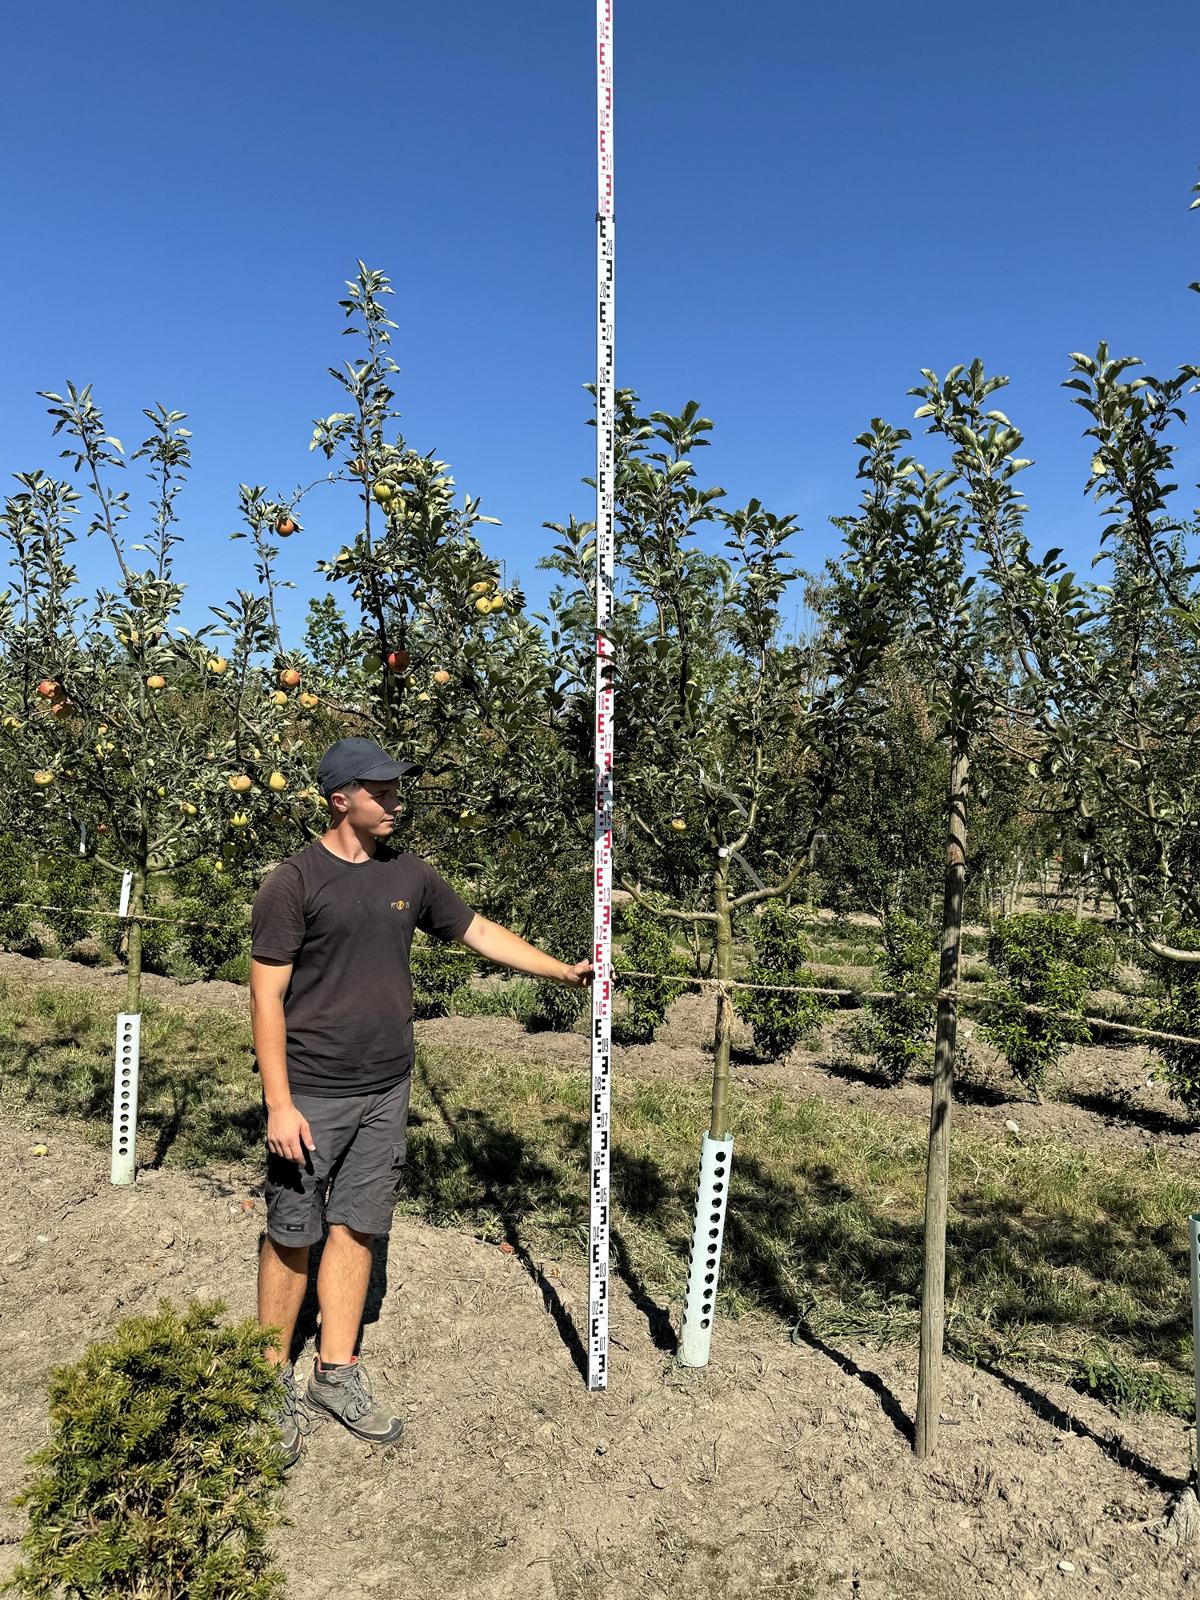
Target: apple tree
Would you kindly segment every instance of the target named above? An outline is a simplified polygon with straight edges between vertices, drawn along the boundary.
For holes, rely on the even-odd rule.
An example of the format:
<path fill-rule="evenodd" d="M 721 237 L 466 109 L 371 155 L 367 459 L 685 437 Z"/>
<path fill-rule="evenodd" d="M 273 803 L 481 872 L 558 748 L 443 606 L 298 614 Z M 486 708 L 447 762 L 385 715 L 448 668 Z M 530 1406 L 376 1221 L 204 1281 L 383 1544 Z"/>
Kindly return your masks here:
<path fill-rule="evenodd" d="M 274 637 L 263 595 L 240 590 L 210 622 L 193 631 L 179 623 L 185 588 L 175 574 L 181 535 L 178 501 L 191 462 L 190 438 L 183 414 L 158 406 L 145 411 L 149 434 L 129 460 L 145 462 L 151 486 L 142 539 L 130 543 L 126 527 L 135 510 L 121 481 L 128 467 L 125 449 L 107 427 L 89 386 L 45 394 L 71 475 L 58 480 L 39 471 L 19 473 L 0 522 L 10 555 L 1 719 L 11 758 L 18 751 L 23 779 L 17 825 L 63 851 L 76 851 L 81 834 L 96 862 L 116 875 L 130 873 L 127 1011 L 139 1010 L 142 930 L 148 882 L 204 857 L 233 865 L 253 848 L 256 829 L 295 800 L 299 774 L 284 721 L 287 692 L 269 676 Z M 112 559 L 114 582 L 91 597 L 82 591 L 73 561 L 77 522 L 87 508 L 86 537 L 106 542 Z"/>
<path fill-rule="evenodd" d="M 425 776 L 412 794 L 417 840 L 438 839 L 438 858 L 493 874 L 519 861 L 523 873 L 559 849 L 558 807 L 546 798 L 575 780 L 557 725 L 562 706 L 549 640 L 526 610 L 520 585 L 504 583 L 499 565 L 482 547 L 478 530 L 497 520 L 482 514 L 479 499 L 459 494 L 447 463 L 413 448 L 395 428 L 394 363 L 384 299 L 393 292 L 386 276 L 361 265 L 341 305 L 358 348 L 350 361 L 329 371 L 342 390 L 346 409 L 317 420 L 310 446 L 334 465 L 333 481 L 355 486 L 357 532 L 317 568 L 348 606 L 319 603 L 310 610 L 310 637 L 329 668 L 313 689 L 343 726 L 376 736 L 424 769 Z"/>
<path fill-rule="evenodd" d="M 886 637 L 886 616 L 877 587 L 865 582 L 855 592 L 853 622 L 825 640 L 821 655 L 781 639 L 779 602 L 798 569 L 793 565 L 794 515 L 773 513 L 755 498 L 739 509 L 724 508 L 722 488 L 701 486 L 694 459 L 714 426 L 691 401 L 680 414 L 641 414 L 635 392 L 618 393 L 616 590 L 613 626 L 616 722 L 616 879 L 639 906 L 663 920 L 711 939 L 716 978 L 733 979 L 735 926 L 767 902 L 792 895 L 809 869 L 811 846 L 838 788 L 859 687 Z M 566 581 L 555 590 L 550 618 L 576 717 L 576 741 L 591 754 L 590 680 L 594 607 L 594 524 L 572 520 L 550 526 L 559 539 L 546 564 Z M 718 989 L 710 1137 L 728 1136 L 732 1005 L 728 989 Z"/>

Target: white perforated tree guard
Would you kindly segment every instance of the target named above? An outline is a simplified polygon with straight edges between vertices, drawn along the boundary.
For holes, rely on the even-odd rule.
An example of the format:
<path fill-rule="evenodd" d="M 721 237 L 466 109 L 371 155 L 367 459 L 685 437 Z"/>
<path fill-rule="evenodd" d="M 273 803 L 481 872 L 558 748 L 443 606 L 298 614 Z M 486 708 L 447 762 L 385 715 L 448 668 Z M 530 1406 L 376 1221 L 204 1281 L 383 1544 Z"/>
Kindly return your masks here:
<path fill-rule="evenodd" d="M 732 1158 L 733 1138 L 717 1140 L 706 1134 L 703 1139 L 693 1236 L 679 1356 L 681 1364 L 691 1367 L 702 1367 L 708 1365 L 717 1291 Z"/>
<path fill-rule="evenodd" d="M 140 1046 L 140 1014 L 123 1013 L 118 1015 L 116 1035 L 112 1134 L 111 1181 L 113 1185 L 133 1184 L 135 1173 L 135 1146 Z"/>

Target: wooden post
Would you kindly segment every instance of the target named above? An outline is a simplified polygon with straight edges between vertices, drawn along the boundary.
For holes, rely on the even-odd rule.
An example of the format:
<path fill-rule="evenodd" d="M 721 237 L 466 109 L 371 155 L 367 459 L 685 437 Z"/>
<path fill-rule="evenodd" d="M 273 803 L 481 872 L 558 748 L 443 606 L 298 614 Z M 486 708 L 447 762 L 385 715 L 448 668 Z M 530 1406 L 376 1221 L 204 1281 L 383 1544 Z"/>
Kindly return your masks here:
<path fill-rule="evenodd" d="M 953 734 L 947 808 L 947 841 L 939 986 L 925 1204 L 925 1236 L 915 1448 L 918 1459 L 924 1459 L 934 1451 L 940 1408 L 944 1321 L 946 1233 L 952 1093 L 957 1017 L 956 990 L 959 976 L 966 851 L 966 807 L 969 772 L 968 737 L 965 727 L 956 724 Z"/>
<path fill-rule="evenodd" d="M 733 1015 L 729 991 L 723 986 L 718 989 L 714 1035 L 714 1059 L 709 1137 L 715 1140 L 728 1138 L 730 1111 L 728 1096 Z M 714 902 L 717 914 L 715 929 L 716 970 L 718 978 L 726 982 L 732 977 L 732 947 L 731 920 L 728 904 L 728 859 L 722 859 L 714 876 Z"/>
<path fill-rule="evenodd" d="M 139 1014 L 141 1009 L 142 940 L 146 879 L 145 865 L 140 862 L 133 872 L 132 888 L 129 901 L 127 931 L 127 990 L 125 1010 L 127 1014 Z"/>

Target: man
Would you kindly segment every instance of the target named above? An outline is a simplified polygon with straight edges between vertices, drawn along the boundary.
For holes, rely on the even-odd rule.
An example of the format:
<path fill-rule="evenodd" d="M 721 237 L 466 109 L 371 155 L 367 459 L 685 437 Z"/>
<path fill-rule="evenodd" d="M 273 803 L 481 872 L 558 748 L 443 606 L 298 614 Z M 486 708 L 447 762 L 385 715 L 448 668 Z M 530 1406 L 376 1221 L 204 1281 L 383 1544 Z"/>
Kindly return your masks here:
<path fill-rule="evenodd" d="M 398 1440 L 404 1423 L 376 1400 L 356 1351 L 372 1262 L 371 1239 L 388 1233 L 403 1169 L 413 1058 L 410 947 L 414 929 L 463 943 L 481 956 L 527 974 L 581 987 L 592 981 L 591 961 L 564 964 L 478 914 L 420 857 L 386 847 L 400 804 L 398 781 L 418 769 L 390 758 L 379 744 L 362 737 L 342 739 L 323 755 L 316 780 L 329 808 L 329 825 L 322 837 L 282 863 L 263 882 L 253 908 L 250 992 L 254 1041 L 267 1112 L 267 1230 L 258 1267 L 259 1324 L 280 1328 L 279 1342 L 267 1355 L 280 1369 L 286 1397 L 280 1420 L 288 1465 L 300 1455 L 309 1419 L 306 1403 L 333 1415 L 360 1438 L 386 1445 Z M 306 1288 L 309 1248 L 323 1237 L 323 1219 L 328 1233 L 318 1275 L 319 1354 L 302 1400 L 290 1361 L 291 1342 Z"/>

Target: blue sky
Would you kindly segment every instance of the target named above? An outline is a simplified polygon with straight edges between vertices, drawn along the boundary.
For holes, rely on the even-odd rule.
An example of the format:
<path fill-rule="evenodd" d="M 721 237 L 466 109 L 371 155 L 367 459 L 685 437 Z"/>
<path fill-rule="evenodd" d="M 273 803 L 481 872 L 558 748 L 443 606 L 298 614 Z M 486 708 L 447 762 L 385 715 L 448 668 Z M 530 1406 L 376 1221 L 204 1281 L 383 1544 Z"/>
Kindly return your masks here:
<path fill-rule="evenodd" d="M 286 489 L 317 474 L 307 447 L 313 417 L 339 405 L 325 367 L 350 353 L 335 303 L 359 256 L 393 277 L 401 425 L 413 446 L 435 449 L 502 523 L 486 540 L 540 602 L 544 520 L 588 515 L 592 440 L 583 388 L 594 365 L 594 12 L 589 0 L 441 0 L 435 5 L 212 0 L 203 8 L 61 3 L 9 14 L 3 105 L 5 251 L 0 259 L 0 436 L 4 473 L 55 461 L 38 389 L 91 380 L 115 434 L 139 438 L 140 408 L 160 400 L 190 414 L 195 458 L 180 566 L 192 619 L 249 575 L 247 545 L 230 545 L 240 480 Z M 1199 356 L 1200 300 L 1185 285 L 1200 275 L 1200 217 L 1186 210 L 1200 158 L 1194 82 L 1200 23 L 1186 0 L 1063 0 L 998 7 L 787 4 L 617 0 L 618 377 L 653 407 L 676 410 L 694 396 L 718 427 L 699 463 L 706 480 L 801 518 L 800 559 L 813 567 L 836 546 L 828 520 L 856 502 L 854 435 L 876 414 L 907 421 L 917 371 L 979 356 L 1014 379 L 1004 407 L 1026 434 L 1034 543 L 1062 545 L 1085 561 L 1096 546 L 1096 512 L 1080 495 L 1087 462 L 1079 412 L 1059 387 L 1072 350 L 1108 341 L 1162 369 Z M 308 593 L 324 592 L 311 567 L 357 528 L 347 490 L 307 502 L 304 533 L 285 548 L 295 631 Z M 104 550 L 80 552 L 85 580 L 109 580 Z M 1182 482 L 1200 476 L 1200 455 L 1189 445 Z"/>

